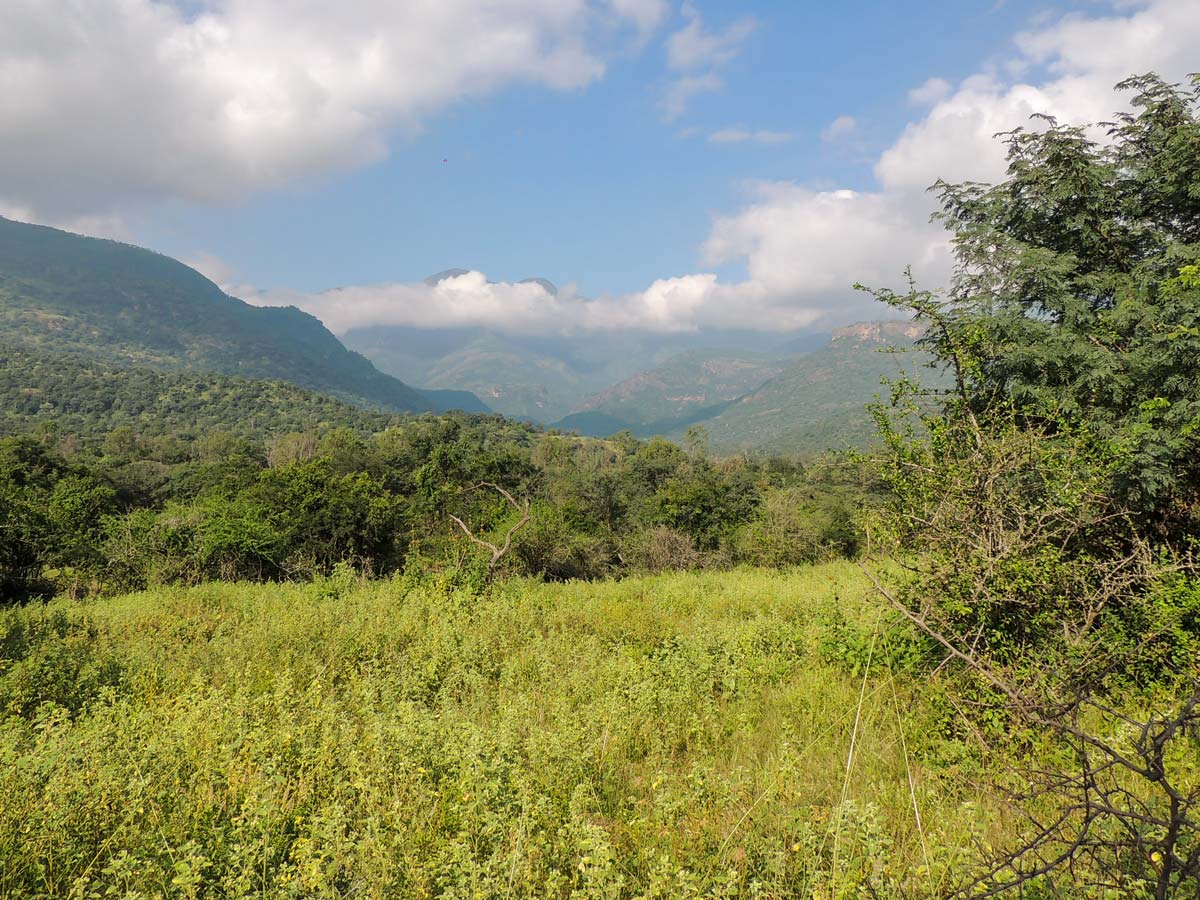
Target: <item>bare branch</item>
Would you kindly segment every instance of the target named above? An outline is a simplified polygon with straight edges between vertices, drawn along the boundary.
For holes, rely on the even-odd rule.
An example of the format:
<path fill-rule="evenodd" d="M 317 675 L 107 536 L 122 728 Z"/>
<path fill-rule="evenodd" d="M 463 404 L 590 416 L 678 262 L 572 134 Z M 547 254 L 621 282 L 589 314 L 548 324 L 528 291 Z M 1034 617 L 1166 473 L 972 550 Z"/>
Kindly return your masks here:
<path fill-rule="evenodd" d="M 474 487 L 488 487 L 495 490 L 512 506 L 521 514 L 517 522 L 507 529 L 503 543 L 499 546 L 475 535 L 461 518 L 450 514 L 450 518 L 472 542 L 490 552 L 489 574 L 493 572 L 501 559 L 509 552 L 514 535 L 524 527 L 531 519 L 530 502 L 527 497 L 521 504 L 504 487 L 492 482 L 481 482 Z"/>

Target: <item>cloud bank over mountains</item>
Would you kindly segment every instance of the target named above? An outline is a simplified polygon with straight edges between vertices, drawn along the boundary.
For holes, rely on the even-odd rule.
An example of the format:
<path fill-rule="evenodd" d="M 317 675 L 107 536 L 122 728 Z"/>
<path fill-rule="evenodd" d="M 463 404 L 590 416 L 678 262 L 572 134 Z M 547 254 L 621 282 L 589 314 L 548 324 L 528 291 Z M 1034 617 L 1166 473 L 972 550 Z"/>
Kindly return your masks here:
<path fill-rule="evenodd" d="M 663 0 L 496 0 L 487 4 L 458 0 L 429 3 L 213 0 L 192 13 L 152 0 L 10 0 L 0 10 L 0 210 L 103 218 L 121 197 L 152 196 L 207 200 L 224 193 L 269 187 L 370 162 L 385 154 L 391 131 L 419 128 L 424 119 L 449 102 L 524 81 L 566 91 L 602 78 L 612 42 L 647 39 L 671 12 Z M 996 180 L 1004 175 L 1004 147 L 993 137 L 1041 112 L 1072 123 L 1106 121 L 1122 101 L 1111 90 L 1117 80 L 1151 70 L 1177 81 L 1196 68 L 1200 29 L 1195 0 L 1120 0 L 1098 12 L 1051 19 L 1015 37 L 1012 55 L 954 84 L 936 73 L 908 93 L 916 117 L 876 159 L 867 189 L 819 189 L 793 182 L 750 183 L 742 208 L 714 218 L 698 257 L 705 271 L 660 278 L 640 292 L 587 298 L 568 286 L 554 294 L 536 283 L 491 283 L 483 273 L 470 272 L 438 282 L 353 286 L 311 295 L 242 286 L 213 259 L 201 261 L 231 292 L 257 303 L 292 303 L 317 315 L 338 332 L 375 323 L 433 327 L 477 326 L 533 334 L 622 329 L 681 331 L 718 327 L 788 330 L 845 321 L 871 313 L 853 282 L 895 286 L 909 263 L 923 287 L 944 286 L 952 270 L 946 234 L 928 221 L 934 202 L 925 189 L 936 180 Z M 755 30 L 750 18 L 713 30 L 688 3 L 682 28 L 666 38 L 667 61 L 680 109 L 696 94 L 721 87 L 720 69 Z M 730 130 L 712 142 L 769 142 L 776 133 Z M 836 131 L 843 135 L 864 124 L 846 115 Z M 743 270 L 741 279 L 722 280 L 712 269 Z M 89 141 L 62 133 L 66 121 Z"/>

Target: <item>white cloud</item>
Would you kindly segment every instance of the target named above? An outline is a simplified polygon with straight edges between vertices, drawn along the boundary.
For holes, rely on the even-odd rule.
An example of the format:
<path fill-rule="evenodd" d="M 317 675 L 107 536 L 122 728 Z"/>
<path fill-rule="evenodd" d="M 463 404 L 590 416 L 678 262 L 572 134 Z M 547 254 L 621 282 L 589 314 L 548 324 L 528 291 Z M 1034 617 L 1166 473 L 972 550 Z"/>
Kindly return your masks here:
<path fill-rule="evenodd" d="M 855 133 L 858 127 L 857 119 L 848 115 L 842 115 L 833 120 L 821 133 L 822 140 L 828 143 L 838 142 Z"/>
<path fill-rule="evenodd" d="M 874 174 L 886 190 L 917 194 L 940 178 L 953 182 L 966 179 L 991 181 L 1003 177 L 1005 167 L 1004 146 L 993 136 L 998 132 L 1030 126 L 1029 117 L 1036 113 L 1051 115 L 1065 122 L 1094 123 L 1109 120 L 1125 100 L 1113 92 L 1113 85 L 1128 76 L 1154 70 L 1167 79 L 1182 79 L 1196 67 L 1195 47 L 1200 40 L 1200 20 L 1194 0 L 1146 0 L 1118 4 L 1123 13 L 1103 16 L 1070 15 L 1017 36 L 1018 56 L 1004 70 L 1018 73 L 1045 72 L 1041 80 L 1007 81 L 998 74 L 984 72 L 968 78 L 936 102 L 924 118 L 911 124 L 878 161 Z"/>
<path fill-rule="evenodd" d="M 645 291 L 588 299 L 570 285 L 553 293 L 536 282 L 491 283 L 482 272 L 472 271 L 430 285 L 423 282 L 346 287 L 316 294 L 261 290 L 232 284 L 234 276 L 220 260 L 199 258 L 193 262 L 231 293 L 258 305 L 295 305 L 319 317 L 337 334 L 378 323 L 423 328 L 484 327 L 502 332 L 543 335 L 616 330 L 675 332 L 722 328 L 788 331 L 806 327 L 833 314 L 846 318 L 872 314 L 868 298 L 849 289 L 857 279 L 876 284 L 893 281 L 904 263 L 911 262 L 919 278 L 943 279 L 950 263 L 947 241 L 940 229 L 928 224 L 914 228 L 907 210 L 886 195 L 838 191 L 814 191 L 788 184 L 764 183 L 753 186 L 754 201 L 736 214 L 716 219 L 703 251 L 705 265 L 744 264 L 748 276 L 739 282 L 722 283 L 714 273 L 697 273 L 655 280 Z"/>
<path fill-rule="evenodd" d="M 699 11 L 690 3 L 684 3 L 683 14 L 688 21 L 685 26 L 668 37 L 666 44 L 669 65 L 675 70 L 690 70 L 721 65 L 730 61 L 739 53 L 744 42 L 757 27 L 757 21 L 751 16 L 740 18 L 723 30 L 717 31 L 706 29 Z"/>
<path fill-rule="evenodd" d="M 664 118 L 668 121 L 673 121 L 684 115 L 692 98 L 701 94 L 719 91 L 724 87 L 724 81 L 717 75 L 711 72 L 693 76 L 686 76 L 673 80 L 668 86 L 661 101 L 661 106 Z"/>
<path fill-rule="evenodd" d="M 520 82 L 569 91 L 603 76 L 606 48 L 624 34 L 644 34 L 661 22 L 667 11 L 665 0 L 460 0 L 401 4 L 392 0 L 208 0 L 202 4 L 150 0 L 6 0 L 0 6 L 0 203 L 27 209 L 43 221 L 108 213 L 137 201 L 170 198 L 212 201 L 368 163 L 385 155 L 392 131 L 415 131 L 426 116 L 452 102 Z"/>
<path fill-rule="evenodd" d="M 41 224 L 70 232 L 94 237 L 127 242 L 133 242 L 132 232 L 123 217 L 117 214 L 99 214 L 48 218 L 44 216 L 39 216 L 32 207 L 8 203 L 0 199 L 0 217 L 21 222 Z"/>
<path fill-rule="evenodd" d="M 668 83 L 661 102 L 664 118 L 668 121 L 674 121 L 685 113 L 691 99 L 700 94 L 719 90 L 725 85 L 716 70 L 736 57 L 745 41 L 757 26 L 757 22 L 751 15 L 738 19 L 723 30 L 713 31 L 706 28 L 699 12 L 691 3 L 683 3 L 682 12 L 688 23 L 682 28 L 668 36 L 666 46 L 669 67 L 682 74 Z"/>
<path fill-rule="evenodd" d="M 721 327 L 784 331 L 823 322 L 829 325 L 880 314 L 881 310 L 852 284 L 896 285 L 909 264 L 922 287 L 945 285 L 952 269 L 948 234 L 928 220 L 933 202 L 924 189 L 937 178 L 990 180 L 1004 176 L 1004 150 L 993 134 L 1027 124 L 1029 114 L 1042 111 L 1072 122 L 1095 122 L 1109 118 L 1120 99 L 1112 92 L 1113 83 L 1132 73 L 1154 70 L 1178 80 L 1196 65 L 1192 48 L 1200 44 L 1200 17 L 1192 15 L 1195 0 L 1156 0 L 1123 7 L 1124 15 L 1099 18 L 1072 17 L 1050 22 L 1017 38 L 1014 65 L 975 75 L 948 89 L 927 90 L 928 112 L 907 127 L 875 164 L 878 187 L 870 191 L 815 190 L 788 182 L 752 185 L 752 196 L 740 211 L 715 218 L 702 252 L 704 266 L 740 265 L 746 270 L 742 280 L 723 281 L 710 271 L 659 279 L 642 292 L 590 300 L 567 288 L 555 296 L 534 285 L 490 284 L 480 272 L 431 287 L 421 284 L 355 288 L 292 300 L 340 329 L 382 321 L 428 326 L 483 325 L 504 330 L 546 333 L 618 328 L 678 331 Z M 1044 72 L 1043 78 L 1006 81 L 998 72 Z M 751 133 L 729 128 L 730 140 Z"/>
<path fill-rule="evenodd" d="M 943 230 L 926 222 L 915 222 L 903 200 L 881 192 L 817 191 L 790 183 L 765 183 L 755 187 L 756 200 L 736 214 L 716 219 L 703 249 L 706 264 L 740 263 L 746 267 L 746 284 L 758 288 L 761 309 L 752 310 L 755 327 L 771 328 L 771 322 L 784 320 L 783 310 L 796 310 L 816 320 L 825 316 L 853 317 L 867 311 L 870 302 L 851 289 L 854 283 L 882 284 L 894 282 L 905 265 L 912 264 L 916 276 L 926 282 L 943 280 L 949 272 L 949 245 Z"/>
<path fill-rule="evenodd" d="M 614 13 L 620 18 L 632 20 L 643 33 L 648 33 L 652 31 L 666 18 L 669 8 L 668 0 L 610 0 L 610 5 Z"/>
<path fill-rule="evenodd" d="M 1196 68 L 1194 47 L 1200 44 L 1200 20 L 1193 0 L 1153 0 L 1121 5 L 1122 14 L 1090 18 L 1075 16 L 1050 22 L 1017 38 L 1017 65 L 1004 70 L 1025 72 L 1025 80 L 1007 80 L 990 71 L 974 75 L 947 91 L 880 156 L 874 169 L 879 187 L 872 191 L 815 191 L 793 184 L 764 184 L 744 210 L 715 220 L 705 248 L 705 264 L 739 263 L 746 267 L 747 279 L 733 285 L 711 284 L 708 297 L 718 307 L 736 296 L 746 320 L 761 328 L 801 318 L 845 320 L 881 312 L 850 289 L 853 282 L 896 286 L 910 263 L 921 286 L 936 288 L 948 283 L 951 259 L 946 232 L 928 221 L 934 202 L 925 189 L 936 180 L 997 180 L 1005 174 L 1004 146 L 993 136 L 998 132 L 1028 125 L 1031 113 L 1051 113 L 1066 122 L 1092 123 L 1107 120 L 1124 101 L 1112 86 L 1128 75 L 1152 70 L 1177 81 Z M 1037 80 L 1027 77 L 1038 70 L 1045 74 Z"/>
<path fill-rule="evenodd" d="M 739 143 L 779 144 L 792 140 L 791 133 L 766 130 L 748 130 L 741 128 L 728 128 L 713 132 L 708 137 L 709 142 L 718 144 Z"/>
<path fill-rule="evenodd" d="M 1195 0 L 1144 0 L 1110 15 L 1053 19 L 1016 38 L 1013 59 L 954 84 L 917 88 L 926 108 L 879 157 L 874 168 L 877 185 L 869 190 L 816 190 L 790 183 L 759 183 L 742 209 L 715 219 L 702 250 L 704 267 L 742 266 L 741 280 L 723 281 L 712 270 L 658 279 L 641 292 L 588 299 L 569 286 L 554 294 L 535 284 L 492 283 L 476 271 L 430 286 L 423 283 L 349 287 L 314 295 L 235 286 L 233 273 L 209 258 L 196 260 L 232 292 L 256 303 L 293 303 L 321 317 L 337 332 L 374 322 L 436 327 L 468 325 L 539 334 L 624 328 L 675 331 L 712 327 L 754 328 L 777 331 L 877 314 L 852 283 L 896 284 L 909 263 L 923 287 L 944 285 L 949 273 L 947 234 L 927 221 L 933 202 L 924 189 L 937 178 L 992 180 L 1003 176 L 1005 155 L 994 133 L 1028 124 L 1029 114 L 1042 111 L 1076 123 L 1108 119 L 1120 101 L 1111 85 L 1128 75 L 1153 70 L 1177 80 L 1196 67 L 1194 48 L 1200 44 L 1200 16 L 1195 16 Z M 349 118 L 343 130 L 325 125 L 348 111 L 386 109 L 393 122 L 428 108 L 429 98 L 487 88 L 499 73 L 556 83 L 497 63 L 480 63 L 488 78 L 475 83 L 455 60 L 412 97 L 426 98 L 400 104 L 393 85 L 348 73 L 324 74 L 336 59 L 306 58 L 307 79 L 251 80 L 243 91 L 252 98 L 279 87 L 285 99 L 262 108 L 314 115 L 315 140 L 337 149 L 343 134 L 384 137 L 376 118 Z M 544 58 L 560 50 L 579 57 L 560 71 L 575 73 L 563 85 L 590 78 L 600 59 L 578 46 L 583 27 L 577 4 L 561 0 L 508 0 L 527 27 L 535 10 Z M 245 145 L 227 137 L 199 169 L 246 180 L 248 172 L 288 172 L 321 157 L 320 146 L 298 157 L 267 139 L 264 147 L 246 137 Z M 41 31 L 25 27 L 21 45 L 0 27 L 0 85 L 37 84 L 58 77 L 12 63 L 17 53 L 49 58 L 48 45 L 79 43 L 82 32 L 45 25 Z M 141 11 L 151 32 L 165 21 L 193 38 L 204 17 L 185 21 L 172 10 L 140 0 L 95 0 L 94 6 Z M 193 151 L 176 143 L 197 127 L 167 124 L 179 131 L 169 141 L 139 128 L 125 139 L 140 163 L 159 158 L 134 147 L 142 138 L 183 154 L 178 167 L 162 170 L 173 177 L 199 164 Z M 9 121 L 14 116 L 35 124 L 51 114 L 24 103 L 28 93 L 0 91 L 0 136 L 24 133 Z M 289 135 L 297 125 L 258 110 L 244 122 L 259 138 Z M 98 128 L 113 105 L 84 85 L 85 99 L 64 98 L 67 105 L 97 102 L 101 110 L 84 118 Z M 718 75 L 701 67 L 682 76 L 694 80 L 689 96 L 721 87 Z M 11 177 L 17 152 L 0 139 L 0 184 L 23 183 Z M 0 17 L 15 22 L 13 2 L 31 20 L 37 17 L 36 0 L 9 0 Z M 224 135 L 241 107 L 212 106 Z M 629 6 L 613 3 L 610 13 L 643 28 Z M 90 148 L 78 140 L 73 148 L 48 148 L 81 160 Z M 726 128 L 725 141 L 749 140 L 756 132 Z M 132 178 L 117 162 L 106 161 L 110 176 Z M 332 82 L 354 82 L 355 91 L 329 91 Z M 160 87 L 132 85 L 156 101 Z M 11 196 L 0 212 L 29 203 Z M 235 88 L 222 85 L 217 97 L 240 96 Z M 370 69 L 376 56 L 366 51 L 359 68 Z M 252 9 L 265 0 L 236 0 Z M 498 1 L 478 16 L 494 16 Z M 153 102 L 146 120 L 158 123 Z M 102 143 L 99 158 L 116 151 Z M 461 33 L 470 34 L 476 26 L 467 21 Z M 357 34 L 353 21 L 342 29 Z"/>
<path fill-rule="evenodd" d="M 233 292 L 232 287 L 235 280 L 235 271 L 233 267 L 217 255 L 206 252 L 202 252 L 189 256 L 183 257 L 181 261 L 196 270 L 228 292 Z"/>
<path fill-rule="evenodd" d="M 908 95 L 911 102 L 918 105 L 928 105 L 938 101 L 951 92 L 952 86 L 948 80 L 938 77 L 932 77 L 916 88 L 910 90 Z"/>
<path fill-rule="evenodd" d="M 537 282 L 490 282 L 482 272 L 470 271 L 434 283 L 418 282 L 345 287 L 313 295 L 290 291 L 260 291 L 248 286 L 223 285 L 226 290 L 255 305 L 294 305 L 318 317 L 337 334 L 368 325 L 400 325 L 422 328 L 484 327 L 506 333 L 549 335 L 627 329 L 658 331 L 693 331 L 703 319 L 716 276 L 705 274 L 658 280 L 643 292 L 594 299 L 581 296 L 572 285 L 553 292 Z"/>

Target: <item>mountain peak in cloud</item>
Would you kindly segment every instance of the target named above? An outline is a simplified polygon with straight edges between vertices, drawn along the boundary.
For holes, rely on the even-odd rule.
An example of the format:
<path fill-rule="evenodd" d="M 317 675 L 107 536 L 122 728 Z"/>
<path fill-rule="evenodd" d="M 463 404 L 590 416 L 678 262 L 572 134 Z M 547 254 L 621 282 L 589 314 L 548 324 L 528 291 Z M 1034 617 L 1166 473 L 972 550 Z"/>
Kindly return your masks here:
<path fill-rule="evenodd" d="M 545 278 L 537 277 L 532 277 L 521 280 L 518 284 L 535 284 L 543 288 L 550 296 L 558 296 L 558 290 L 557 286 Z"/>
<path fill-rule="evenodd" d="M 432 287 L 448 279 L 457 278 L 469 274 L 473 270 L 461 268 L 450 268 L 436 273 L 429 276 L 423 280 L 424 284 Z"/>

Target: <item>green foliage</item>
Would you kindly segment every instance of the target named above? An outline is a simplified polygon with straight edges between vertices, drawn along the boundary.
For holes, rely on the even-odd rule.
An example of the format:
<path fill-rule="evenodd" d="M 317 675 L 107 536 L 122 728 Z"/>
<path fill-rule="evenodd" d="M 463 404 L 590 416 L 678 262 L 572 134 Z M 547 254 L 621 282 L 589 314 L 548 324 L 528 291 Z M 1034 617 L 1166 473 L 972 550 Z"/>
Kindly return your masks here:
<path fill-rule="evenodd" d="M 911 572 L 907 583 L 888 595 L 948 657 L 960 675 L 950 698 L 958 721 L 982 740 L 999 741 L 1026 759 L 1022 777 L 999 785 L 1029 816 L 1029 823 L 965 893 L 1023 892 L 1033 884 L 1087 867 L 1104 874 L 1095 883 L 1102 896 L 1190 897 L 1200 884 L 1200 844 L 1195 840 L 1200 768 L 1200 618 L 1196 617 L 1194 544 L 1199 532 L 1200 306 L 1195 267 L 1200 227 L 1200 78 L 1187 90 L 1146 75 L 1121 85 L 1135 91 L 1134 113 L 1119 116 L 1104 146 L 1089 141 L 1084 130 L 1049 121 L 1044 129 L 1010 133 L 1008 180 L 996 186 L 938 184 L 960 267 L 950 294 L 876 292 L 880 299 L 907 310 L 929 329 L 923 343 L 955 378 L 953 390 L 930 393 L 905 380 L 894 385 L 891 405 L 875 409 L 887 452 L 884 476 L 895 492 L 878 537 Z M 1045 801 L 1055 810 L 1048 816 L 1029 811 Z"/>
<path fill-rule="evenodd" d="M 994 838 L 997 810 L 967 802 L 971 789 L 937 761 L 920 762 L 924 687 L 872 668 L 858 728 L 856 761 L 845 781 L 845 760 L 863 680 L 823 651 L 832 610 L 866 634 L 881 623 L 867 586 L 851 565 L 837 564 L 791 574 L 677 575 L 618 583 L 544 585 L 514 579 L 482 595 L 443 588 L 430 578 L 359 583 L 346 570 L 307 586 L 212 586 L 157 591 L 90 604 L 57 602 L 0 612 L 0 896 L 43 896 L 490 897 L 593 898 L 927 896 L 970 862 L 969 841 Z M 912 768 L 924 828 L 917 829 L 906 773 Z"/>
<path fill-rule="evenodd" d="M 614 570 L 611 546 L 602 536 L 591 534 L 574 525 L 569 514 L 560 507 L 540 502 L 532 508 L 530 525 L 515 536 L 512 554 L 515 573 L 541 576 L 554 580 L 587 579 L 601 578 Z"/>
<path fill-rule="evenodd" d="M 513 523 L 512 507 L 481 483 L 497 484 L 532 505 L 532 520 L 518 535 L 499 571 L 561 580 L 744 562 L 787 566 L 814 554 L 759 553 L 744 531 L 764 528 L 763 504 L 778 492 L 806 483 L 810 494 L 781 496 L 769 508 L 800 530 L 810 521 L 825 551 L 854 553 L 854 540 L 832 533 L 850 525 L 845 516 L 871 488 L 862 479 L 836 487 L 840 506 L 827 504 L 820 476 L 788 461 L 708 460 L 698 443 L 689 453 L 661 438 L 642 443 L 628 436 L 606 442 L 549 434 L 499 417 L 452 415 L 387 420 L 363 414 L 302 431 L 286 431 L 295 419 L 258 419 L 261 429 L 212 430 L 200 437 L 158 428 L 142 433 L 131 424 L 102 431 L 109 418 L 79 420 L 89 424 L 78 436 L 61 428 L 42 428 L 37 435 L 0 439 L 0 567 L 0 598 L 20 599 L 61 590 L 90 593 L 211 580 L 305 580 L 328 575 L 340 562 L 381 575 L 405 569 L 410 560 L 423 571 L 473 571 L 481 551 L 451 522 L 460 517 L 480 537 L 502 538 Z M 392 422 L 373 434 L 364 426 Z"/>
<path fill-rule="evenodd" d="M 103 517 L 116 509 L 114 490 L 91 473 L 58 457 L 37 440 L 25 437 L 0 441 L 0 596 L 21 598 L 40 591 L 76 587 L 84 572 L 94 570 L 102 561 L 98 550 Z"/>
<path fill-rule="evenodd" d="M 1134 92 L 1132 113 L 1119 115 L 1105 144 L 1093 143 L 1082 129 L 1048 122 L 1044 128 L 1009 133 L 1009 179 L 996 186 L 939 184 L 946 223 L 953 233 L 960 271 L 940 324 L 925 343 L 942 361 L 957 357 L 973 409 L 985 409 L 1001 396 L 1025 422 L 1090 430 L 1115 455 L 1109 491 L 1148 528 L 1178 533 L 1195 531 L 1195 498 L 1200 486 L 1200 382 L 1195 364 L 1200 355 L 1200 196 L 1197 163 L 1200 145 L 1200 80 L 1182 89 L 1150 75 L 1129 80 L 1120 87 Z"/>
<path fill-rule="evenodd" d="M 689 466 L 666 480 L 655 496 L 651 521 L 674 528 L 688 535 L 702 551 L 715 549 L 730 535 L 734 528 L 749 521 L 761 500 L 757 485 L 748 467 L 737 465 L 725 474 L 701 462 Z"/>
<path fill-rule="evenodd" d="M 787 566 L 814 562 L 835 557 L 853 557 L 858 554 L 861 543 L 860 527 L 856 520 L 856 512 L 845 497 L 818 493 L 806 485 L 771 492 L 755 517 L 738 535 L 735 552 L 738 559 L 755 565 L 772 566 Z"/>

